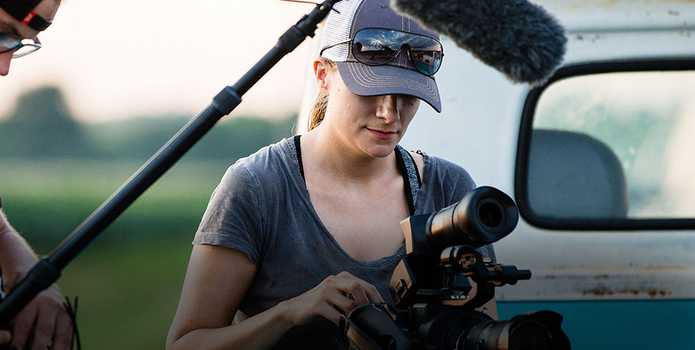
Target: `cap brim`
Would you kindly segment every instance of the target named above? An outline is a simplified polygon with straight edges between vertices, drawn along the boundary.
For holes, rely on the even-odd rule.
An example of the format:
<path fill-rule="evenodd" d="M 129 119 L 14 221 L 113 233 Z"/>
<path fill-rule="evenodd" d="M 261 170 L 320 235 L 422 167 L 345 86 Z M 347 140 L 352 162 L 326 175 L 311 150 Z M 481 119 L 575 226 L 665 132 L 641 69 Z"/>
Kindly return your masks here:
<path fill-rule="evenodd" d="M 346 85 L 352 93 L 362 96 L 373 96 L 393 94 L 401 94 L 414 96 L 426 102 L 438 112 L 441 112 L 441 102 L 436 81 L 432 78 L 415 71 L 409 69 L 393 66 L 384 65 L 378 66 L 371 66 L 356 62 L 336 62 L 341 77 Z"/>

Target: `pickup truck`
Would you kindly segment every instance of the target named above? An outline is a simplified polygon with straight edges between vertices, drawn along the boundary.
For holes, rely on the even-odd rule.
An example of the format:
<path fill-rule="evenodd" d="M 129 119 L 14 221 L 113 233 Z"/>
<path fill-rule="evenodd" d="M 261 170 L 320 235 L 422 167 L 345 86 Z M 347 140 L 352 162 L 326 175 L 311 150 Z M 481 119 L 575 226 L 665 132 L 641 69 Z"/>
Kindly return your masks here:
<path fill-rule="evenodd" d="M 574 349 L 695 349 L 695 1 L 549 0 L 536 2 L 555 16 L 565 28 L 568 41 L 564 62 L 548 82 L 538 87 L 512 83 L 444 37 L 445 63 L 436 76 L 442 97 L 443 112 L 438 114 L 423 103 L 401 145 L 454 161 L 468 170 L 479 185 L 495 186 L 513 197 L 520 210 L 520 222 L 513 233 L 495 244 L 498 261 L 532 270 L 533 279 L 497 289 L 496 295 L 501 319 L 536 310 L 551 309 L 564 315 L 563 327 L 570 338 Z M 298 123 L 300 133 L 307 122 L 307 112 L 315 97 L 314 77 L 310 77 Z"/>

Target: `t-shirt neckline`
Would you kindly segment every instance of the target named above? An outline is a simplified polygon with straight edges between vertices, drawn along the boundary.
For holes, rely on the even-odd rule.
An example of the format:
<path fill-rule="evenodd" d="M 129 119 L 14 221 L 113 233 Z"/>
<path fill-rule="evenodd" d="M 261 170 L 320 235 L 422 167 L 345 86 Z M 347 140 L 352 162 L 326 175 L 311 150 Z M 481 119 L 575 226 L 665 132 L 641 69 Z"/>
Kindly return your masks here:
<path fill-rule="evenodd" d="M 304 178 L 300 169 L 299 155 L 295 146 L 295 137 L 286 139 L 284 150 L 292 158 L 290 173 L 298 184 L 299 188 L 299 194 L 307 207 L 308 207 L 312 217 L 325 237 L 353 266 L 370 269 L 378 269 L 388 264 L 392 264 L 396 260 L 402 258 L 405 254 L 405 242 L 394 254 L 367 261 L 361 261 L 354 258 L 340 245 L 324 224 L 311 201 L 309 193 Z M 427 177 L 427 173 L 429 166 L 428 157 L 423 154 L 424 161 L 423 178 L 423 183 L 420 187 L 418 195 L 416 197 L 416 209 L 425 185 L 424 181 Z"/>

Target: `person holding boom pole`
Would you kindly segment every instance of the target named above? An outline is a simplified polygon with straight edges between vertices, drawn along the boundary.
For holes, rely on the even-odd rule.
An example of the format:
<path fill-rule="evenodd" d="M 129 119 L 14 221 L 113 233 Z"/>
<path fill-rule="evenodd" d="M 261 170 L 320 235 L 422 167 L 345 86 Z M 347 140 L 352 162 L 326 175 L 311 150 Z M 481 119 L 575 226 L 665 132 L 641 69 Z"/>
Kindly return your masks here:
<path fill-rule="evenodd" d="M 66 350 L 71 349 L 73 329 L 72 320 L 64 304 L 63 297 L 55 285 L 42 292 L 10 322 L 11 333 L 5 330 L 0 330 L 0 344 L 6 345 L 11 343 L 13 349 L 47 349 Z M 11 64 L 14 59 L 25 56 L 41 48 L 41 43 L 37 36 L 42 31 L 48 28 L 60 5 L 60 0 L 0 0 L 0 76 L 8 76 Z M 28 244 L 11 225 L 1 208 L 2 204 L 0 200 L 0 268 L 2 275 L 3 291 L 8 292 L 22 279 L 38 260 L 36 255 Z M 33 339 L 33 344 L 28 344 L 29 339 Z M 0 320 L 5 325 L 7 320 Z"/>

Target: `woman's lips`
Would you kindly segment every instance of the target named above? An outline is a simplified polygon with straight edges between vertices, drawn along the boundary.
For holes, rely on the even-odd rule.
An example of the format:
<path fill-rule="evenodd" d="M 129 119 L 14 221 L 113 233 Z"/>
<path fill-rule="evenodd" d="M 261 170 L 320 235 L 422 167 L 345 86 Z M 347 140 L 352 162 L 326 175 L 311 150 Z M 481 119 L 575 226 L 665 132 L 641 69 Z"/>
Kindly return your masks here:
<path fill-rule="evenodd" d="M 386 131 L 375 129 L 367 128 L 373 136 L 374 135 L 377 139 L 384 140 L 389 140 L 395 137 L 398 133 L 394 131 Z"/>

